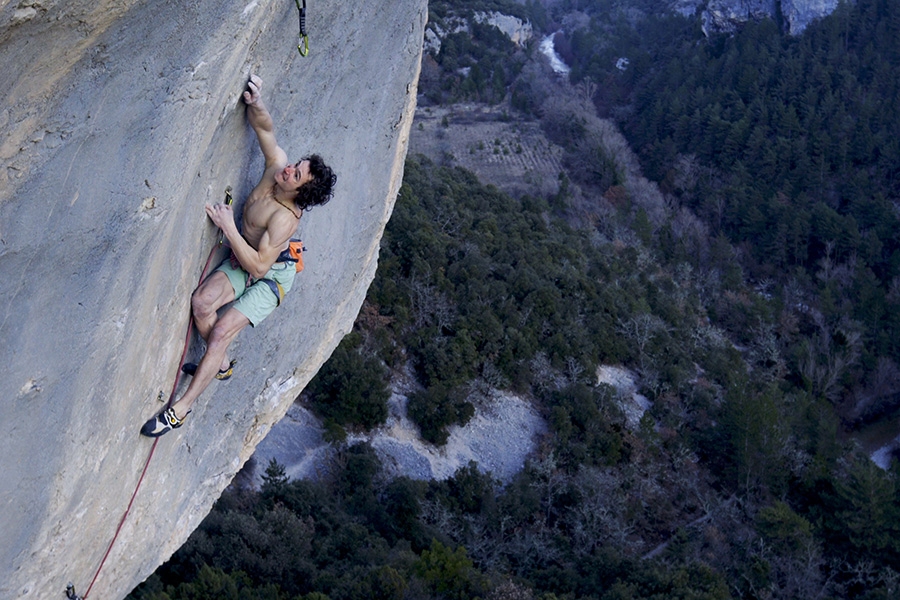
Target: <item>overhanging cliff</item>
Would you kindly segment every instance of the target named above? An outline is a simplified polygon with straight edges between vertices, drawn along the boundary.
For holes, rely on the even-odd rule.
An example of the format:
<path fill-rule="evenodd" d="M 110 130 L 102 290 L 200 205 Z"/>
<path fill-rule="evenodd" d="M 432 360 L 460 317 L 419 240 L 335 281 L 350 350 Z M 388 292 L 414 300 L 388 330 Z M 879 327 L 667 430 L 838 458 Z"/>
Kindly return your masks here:
<path fill-rule="evenodd" d="M 183 428 L 160 439 L 127 519 L 89 595 L 95 598 L 121 598 L 181 545 L 255 448 L 351 326 L 376 268 L 378 244 L 398 191 L 414 107 L 427 0 L 399 0 L 390 4 L 314 0 L 309 7 L 310 56 L 302 59 L 297 51 L 298 18 L 294 0 L 225 1 L 216 3 L 24 0 L 17 5 L 0 0 L 0 299 L 0 402 L 2 478 L 0 482 L 0 598 L 60 598 L 69 580 L 83 593 L 97 570 L 144 469 L 153 442 L 137 434 L 142 422 L 163 408 L 157 393 L 170 394 L 188 322 L 189 297 L 217 235 L 202 206 L 222 199 L 225 186 L 232 185 L 238 206 L 262 173 L 262 159 L 239 97 L 250 69 L 264 78 L 263 94 L 275 120 L 278 140 L 291 157 L 320 152 L 340 176 L 334 201 L 305 215 L 299 228 L 308 249 L 306 267 L 282 306 L 258 328 L 243 331 L 230 351 L 239 360 L 233 380 L 211 384 Z"/>

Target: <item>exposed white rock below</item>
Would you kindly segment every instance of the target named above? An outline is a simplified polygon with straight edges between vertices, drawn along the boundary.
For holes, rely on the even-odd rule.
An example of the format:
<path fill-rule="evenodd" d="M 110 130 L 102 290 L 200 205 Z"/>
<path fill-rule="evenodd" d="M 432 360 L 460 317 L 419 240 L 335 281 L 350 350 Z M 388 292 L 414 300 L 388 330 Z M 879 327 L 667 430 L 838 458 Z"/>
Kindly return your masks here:
<path fill-rule="evenodd" d="M 776 0 L 710 0 L 701 16 L 705 33 L 714 32 L 732 32 L 741 24 L 751 20 L 759 20 L 765 18 L 773 18 L 777 13 L 777 7 Z"/>
<path fill-rule="evenodd" d="M 644 414 L 651 406 L 650 400 L 637 391 L 636 375 L 629 370 L 621 367 L 602 365 L 597 368 L 597 378 L 598 384 L 609 384 L 617 390 L 619 406 L 624 412 L 627 426 L 633 430 L 637 429 Z"/>
<path fill-rule="evenodd" d="M 516 17 L 496 12 L 477 12 L 472 16 L 477 23 L 487 23 L 496 27 L 518 46 L 523 48 L 533 36 L 533 28 L 530 22 L 522 20 Z M 469 30 L 469 25 L 467 19 L 460 17 L 450 17 L 444 21 L 443 26 L 437 23 L 430 23 L 424 34 L 424 51 L 435 57 L 440 53 L 443 38 L 451 34 Z"/>
<path fill-rule="evenodd" d="M 677 12 L 685 16 L 691 16 L 700 11 L 704 32 L 708 34 L 715 32 L 734 32 L 741 24 L 751 20 L 769 18 L 782 21 L 784 29 L 789 35 L 800 35 L 814 19 L 829 15 L 837 8 L 839 0 L 763 0 L 669 0 L 669 5 Z"/>
<path fill-rule="evenodd" d="M 494 12 L 486 13 L 480 12 L 475 14 L 476 21 L 483 23 L 487 23 L 496 27 L 508 37 L 512 42 L 521 47 L 525 45 L 533 36 L 533 29 L 531 23 L 510 15 Z"/>
<path fill-rule="evenodd" d="M 464 427 L 452 426 L 447 445 L 439 448 L 421 441 L 416 426 L 406 417 L 406 395 L 400 388 L 393 393 L 389 403 L 390 412 L 386 424 L 365 435 L 350 435 L 346 443 L 365 441 L 371 445 L 381 459 L 385 473 L 424 480 L 449 478 L 461 467 L 474 460 L 482 472 L 488 472 L 505 483 L 521 470 L 527 457 L 534 451 L 539 437 L 546 432 L 546 424 L 527 401 L 509 393 L 493 392 L 489 401 L 477 407 L 475 415 Z M 285 466 L 289 478 L 316 478 L 335 452 L 334 447 L 323 441 L 321 423 L 307 410 L 296 403 L 260 444 L 254 457 L 257 465 L 255 479 L 257 485 L 261 484 L 261 476 L 271 458 Z"/>
<path fill-rule="evenodd" d="M 781 0 L 781 12 L 785 22 L 788 34 L 796 35 L 802 33 L 813 20 L 831 14 L 838 6 L 840 0 Z"/>
<path fill-rule="evenodd" d="M 395 393 L 391 400 L 391 414 L 385 426 L 370 436 L 360 437 L 369 441 L 381 458 L 388 472 L 417 479 L 446 479 L 471 461 L 476 461 L 481 472 L 489 472 L 498 479 L 505 482 L 522 469 L 526 458 L 533 452 L 539 436 L 546 432 L 546 425 L 528 402 L 512 394 L 494 391 L 488 401 L 476 406 L 476 413 L 464 427 L 451 426 L 449 439 L 445 446 L 438 448 L 420 441 L 417 429 L 405 416 L 406 397 Z"/>

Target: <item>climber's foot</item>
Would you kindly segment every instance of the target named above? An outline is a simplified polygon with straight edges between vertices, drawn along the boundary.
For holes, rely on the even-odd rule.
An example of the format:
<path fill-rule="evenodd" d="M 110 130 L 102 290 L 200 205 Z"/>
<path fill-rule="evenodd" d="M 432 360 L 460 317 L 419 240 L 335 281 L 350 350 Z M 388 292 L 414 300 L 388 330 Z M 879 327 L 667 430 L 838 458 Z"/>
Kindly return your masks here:
<path fill-rule="evenodd" d="M 150 437 L 158 437 L 173 429 L 180 428 L 183 424 L 187 415 L 180 420 L 176 415 L 174 408 L 169 407 L 160 413 L 146 422 L 142 427 L 140 433 L 145 436 Z"/>
<path fill-rule="evenodd" d="M 215 376 L 216 379 L 224 381 L 230 379 L 233 374 L 233 369 L 237 361 L 235 359 L 230 361 L 228 367 L 224 369 L 220 369 Z M 195 363 L 185 363 L 182 367 L 182 371 L 191 376 L 195 375 L 198 365 Z"/>

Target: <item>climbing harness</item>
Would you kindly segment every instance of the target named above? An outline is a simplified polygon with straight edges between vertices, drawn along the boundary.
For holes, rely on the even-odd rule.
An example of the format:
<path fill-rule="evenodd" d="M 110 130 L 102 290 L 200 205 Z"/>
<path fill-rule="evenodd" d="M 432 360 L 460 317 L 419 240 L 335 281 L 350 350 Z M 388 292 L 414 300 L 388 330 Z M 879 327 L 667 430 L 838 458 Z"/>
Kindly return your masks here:
<path fill-rule="evenodd" d="M 160 438 L 156 437 L 154 440 L 133 493 L 112 538 L 86 591 L 82 596 L 76 595 L 74 583 L 69 583 L 66 589 L 67 600 L 86 600 L 99 576 L 129 514 L 146 474 Z M 170 408 L 175 396 L 181 377 L 181 366 L 184 362 L 190 345 L 191 334 L 194 324 L 193 313 L 191 313 L 189 320 L 182 352 L 170 395 L 165 407 Z M 222 243 L 222 235 L 219 241 L 211 249 L 205 265 L 201 273 L 198 284 L 203 282 L 208 273 L 213 258 Z M 230 205 L 234 202 L 231 193 L 232 187 L 228 186 L 225 191 L 225 203 Z M 161 401 L 165 396 L 161 390 L 157 399 Z"/>
<path fill-rule="evenodd" d="M 286 292 L 281 284 L 273 279 L 264 278 L 259 280 L 267 285 L 275 296 L 276 298 L 276 306 L 280 306 Z"/>
<path fill-rule="evenodd" d="M 299 14 L 299 39 L 297 48 L 300 55 L 304 57 L 308 55 L 309 51 L 309 43 L 306 28 L 306 0 L 302 0 L 302 6 L 301 4 L 301 0 L 295 0 Z"/>

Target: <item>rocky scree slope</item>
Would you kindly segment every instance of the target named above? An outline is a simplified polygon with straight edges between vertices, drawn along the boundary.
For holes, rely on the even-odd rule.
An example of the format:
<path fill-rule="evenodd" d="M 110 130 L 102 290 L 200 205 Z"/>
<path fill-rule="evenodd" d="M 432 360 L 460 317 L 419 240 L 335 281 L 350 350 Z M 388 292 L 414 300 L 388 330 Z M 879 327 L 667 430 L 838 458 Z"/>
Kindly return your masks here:
<path fill-rule="evenodd" d="M 2 478 L 0 482 L 0 598 L 59 598 L 70 580 L 82 595 L 95 575 L 144 468 L 153 443 L 137 434 L 142 422 L 163 408 L 157 392 L 168 396 L 174 381 L 188 323 L 189 297 L 218 234 L 202 210 L 206 202 L 222 201 L 225 186 L 232 185 L 238 208 L 264 167 L 239 96 L 250 69 L 261 75 L 280 143 L 292 157 L 321 152 L 340 175 L 334 201 L 305 215 L 299 230 L 307 246 L 306 267 L 282 306 L 260 327 L 243 332 L 231 349 L 238 362 L 235 378 L 211 385 L 183 428 L 160 439 L 130 512 L 89 597 L 122 598 L 181 545 L 254 449 L 351 327 L 376 268 L 378 244 L 400 184 L 415 101 L 427 0 L 397 0 L 387 12 L 380 5 L 318 0 L 308 14 L 311 54 L 303 59 L 297 53 L 297 10 L 293 1 L 260 0 L 201 3 L 89 0 L 35 0 L 18 4 L 0 1 L 0 258 L 0 400 Z"/>

